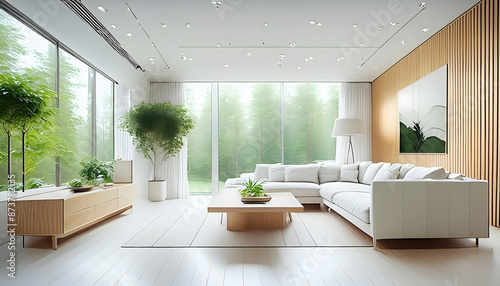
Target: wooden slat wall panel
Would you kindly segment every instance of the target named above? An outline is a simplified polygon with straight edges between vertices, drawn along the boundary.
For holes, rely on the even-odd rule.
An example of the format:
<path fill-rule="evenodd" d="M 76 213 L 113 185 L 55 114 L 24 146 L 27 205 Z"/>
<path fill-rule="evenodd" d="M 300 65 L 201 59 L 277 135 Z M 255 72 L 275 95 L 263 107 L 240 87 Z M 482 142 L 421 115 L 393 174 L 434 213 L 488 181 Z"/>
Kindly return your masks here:
<path fill-rule="evenodd" d="M 409 163 L 422 166 L 441 166 L 453 172 L 462 173 L 468 176 L 489 181 L 490 195 L 490 217 L 492 225 L 500 227 L 500 153 L 498 149 L 500 144 L 499 105 L 500 90 L 499 85 L 499 0 L 484 0 L 439 32 L 375 80 L 372 85 L 373 143 L 373 161 Z M 399 154 L 399 133 L 398 92 L 402 89 L 447 63 L 448 66 L 448 154 Z"/>

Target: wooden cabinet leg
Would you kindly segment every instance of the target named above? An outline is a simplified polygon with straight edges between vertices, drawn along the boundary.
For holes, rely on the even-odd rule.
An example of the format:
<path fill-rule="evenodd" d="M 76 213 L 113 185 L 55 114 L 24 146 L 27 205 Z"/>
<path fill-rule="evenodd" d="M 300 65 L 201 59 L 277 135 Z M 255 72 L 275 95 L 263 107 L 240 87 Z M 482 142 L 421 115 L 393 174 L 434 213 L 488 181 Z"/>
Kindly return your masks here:
<path fill-rule="evenodd" d="M 56 236 L 52 236 L 52 248 L 55 250 L 57 250 L 57 238 Z"/>
<path fill-rule="evenodd" d="M 288 214 L 290 221 L 292 221 L 292 217 L 291 212 L 288 212 Z"/>

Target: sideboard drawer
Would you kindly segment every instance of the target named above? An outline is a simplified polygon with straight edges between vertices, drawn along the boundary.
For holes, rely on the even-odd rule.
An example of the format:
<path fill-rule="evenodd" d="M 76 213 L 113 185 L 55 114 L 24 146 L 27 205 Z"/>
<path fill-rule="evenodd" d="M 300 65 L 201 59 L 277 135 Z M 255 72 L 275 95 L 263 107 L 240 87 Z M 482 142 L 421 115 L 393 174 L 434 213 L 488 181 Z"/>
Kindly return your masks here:
<path fill-rule="evenodd" d="M 101 203 L 97 205 L 96 206 L 96 218 L 99 218 L 109 214 L 117 210 L 118 208 L 118 199 L 114 199 L 109 201 Z"/>
<path fill-rule="evenodd" d="M 117 188 L 112 188 L 108 189 L 100 190 L 102 189 L 93 190 L 87 193 L 82 193 L 81 195 L 70 198 L 65 200 L 64 210 L 64 214 L 67 215 L 80 210 L 87 208 L 91 206 L 95 206 L 97 202 L 102 202 L 111 200 L 117 198 Z"/>
<path fill-rule="evenodd" d="M 118 207 L 119 209 L 129 205 L 132 205 L 136 200 L 136 194 L 134 191 L 134 193 L 123 196 L 118 198 Z"/>
<path fill-rule="evenodd" d="M 96 206 L 92 206 L 92 207 L 87 208 L 71 214 L 64 217 L 64 232 L 67 232 L 72 230 L 96 219 Z"/>

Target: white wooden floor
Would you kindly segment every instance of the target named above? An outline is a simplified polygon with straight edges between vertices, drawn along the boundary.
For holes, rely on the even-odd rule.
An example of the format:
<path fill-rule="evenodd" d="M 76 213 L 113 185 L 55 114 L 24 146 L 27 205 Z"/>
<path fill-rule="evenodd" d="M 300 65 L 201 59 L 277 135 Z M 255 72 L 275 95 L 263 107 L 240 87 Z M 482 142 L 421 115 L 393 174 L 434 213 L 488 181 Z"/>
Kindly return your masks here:
<path fill-rule="evenodd" d="M 270 230 L 249 230 L 238 232 L 227 230 L 227 214 L 221 219 L 221 213 L 207 213 L 208 200 L 177 200 L 166 203 L 161 214 L 153 221 L 142 229 L 121 247 L 153 247 L 157 248 L 178 247 L 196 247 L 200 248 L 221 247 L 270 247 L 345 246 L 372 246 L 372 238 L 334 212 L 325 212 L 320 210 L 318 205 L 307 207 L 305 212 L 299 213 L 292 213 L 293 221 L 287 221 L 287 225 L 284 229 Z"/>
<path fill-rule="evenodd" d="M 165 206 L 175 201 L 152 203 L 140 200 L 135 206 L 133 214 L 124 214 L 102 223 L 91 229 L 60 240 L 58 250 L 50 250 L 50 239 L 40 240 L 23 249 L 18 239 L 16 279 L 8 278 L 6 265 L 7 255 L 7 245 L 0 245 L 0 285 L 189 285 L 500 285 L 500 229 L 491 227 L 491 238 L 481 240 L 478 248 L 472 246 L 472 241 L 457 243 L 463 247 L 432 249 L 433 243 L 416 245 L 425 249 L 383 249 L 376 251 L 368 247 L 337 247 L 235 248 L 120 248 L 146 225 L 157 219 L 164 211 Z M 445 247 L 454 243 L 440 243 Z M 397 248 L 405 247 L 398 243 Z"/>

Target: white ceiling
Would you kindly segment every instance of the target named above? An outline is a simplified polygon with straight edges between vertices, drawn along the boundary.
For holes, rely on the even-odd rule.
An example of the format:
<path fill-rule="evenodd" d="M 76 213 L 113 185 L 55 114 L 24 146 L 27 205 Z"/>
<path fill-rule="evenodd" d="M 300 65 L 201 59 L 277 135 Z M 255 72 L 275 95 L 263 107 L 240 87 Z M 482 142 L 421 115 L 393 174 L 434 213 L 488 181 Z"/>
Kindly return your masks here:
<path fill-rule="evenodd" d="M 83 4 L 97 17 L 145 71 L 145 76 L 152 82 L 181 81 L 372 81 L 431 36 L 476 4 L 479 0 L 428 0 L 423 7 L 419 7 L 420 0 L 352 0 L 348 1 L 308 0 L 297 1 L 293 0 L 223 0 L 221 6 L 214 5 L 211 0 L 177 0 L 173 1 L 143 0 L 82 0 Z M 100 12 L 99 6 L 103 7 L 108 12 Z M 309 22 L 320 22 L 321 26 Z M 295 47 L 289 46 L 294 41 Z M 390 22 L 399 23 L 393 26 Z"/>

